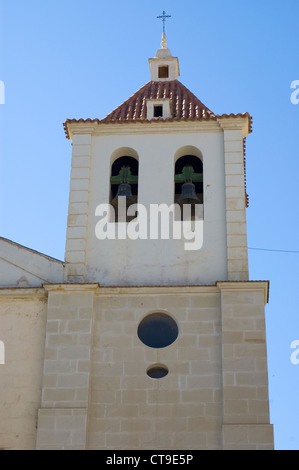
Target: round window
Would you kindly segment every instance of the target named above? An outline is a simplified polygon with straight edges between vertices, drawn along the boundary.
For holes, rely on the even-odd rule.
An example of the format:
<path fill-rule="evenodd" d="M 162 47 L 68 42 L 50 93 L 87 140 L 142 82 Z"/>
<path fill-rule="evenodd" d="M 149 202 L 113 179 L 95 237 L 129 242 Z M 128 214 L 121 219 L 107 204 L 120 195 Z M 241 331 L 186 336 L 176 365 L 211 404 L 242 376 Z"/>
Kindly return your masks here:
<path fill-rule="evenodd" d="M 174 319 L 165 313 L 158 312 L 150 314 L 143 319 L 139 324 L 137 333 L 140 340 L 146 345 L 153 348 L 162 348 L 167 346 L 173 343 L 176 339 L 178 335 L 178 327 Z"/>
<path fill-rule="evenodd" d="M 165 377 L 168 373 L 168 368 L 165 366 L 160 364 L 156 364 L 151 366 L 147 369 L 147 375 L 151 378 L 157 379 Z"/>

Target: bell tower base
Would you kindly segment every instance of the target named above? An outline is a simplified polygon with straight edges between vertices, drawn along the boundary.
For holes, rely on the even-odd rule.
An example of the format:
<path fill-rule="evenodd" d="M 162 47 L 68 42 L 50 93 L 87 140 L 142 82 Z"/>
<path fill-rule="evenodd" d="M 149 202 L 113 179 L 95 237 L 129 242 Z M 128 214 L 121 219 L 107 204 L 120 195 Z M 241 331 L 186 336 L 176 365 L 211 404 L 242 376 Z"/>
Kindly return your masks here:
<path fill-rule="evenodd" d="M 268 385 L 264 309 L 268 296 L 268 281 L 231 282 L 227 281 L 208 286 L 102 287 L 97 284 L 69 284 L 45 285 L 44 289 L 48 292 L 48 309 L 46 325 L 45 352 L 41 407 L 38 414 L 37 449 L 273 449 L 273 433 L 269 418 Z M 148 347 L 138 337 L 138 327 L 141 321 L 155 311 L 170 315 L 178 327 L 178 337 L 167 347 Z M 154 364 L 167 369 L 168 374 L 162 378 L 153 378 L 146 373 Z"/>

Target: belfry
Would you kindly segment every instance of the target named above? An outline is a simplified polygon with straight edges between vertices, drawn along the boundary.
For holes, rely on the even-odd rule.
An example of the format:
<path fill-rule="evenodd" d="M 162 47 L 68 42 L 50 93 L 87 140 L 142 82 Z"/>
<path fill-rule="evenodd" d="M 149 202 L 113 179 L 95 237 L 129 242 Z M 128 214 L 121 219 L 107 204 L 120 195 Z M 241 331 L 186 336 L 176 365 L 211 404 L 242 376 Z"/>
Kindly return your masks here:
<path fill-rule="evenodd" d="M 149 81 L 103 119 L 67 119 L 64 124 L 66 136 L 72 143 L 72 156 L 65 256 L 63 263 L 4 239 L 0 243 L 7 275 L 0 288 L 0 331 L 5 345 L 12 341 L 12 330 L 21 339 L 6 354 L 6 363 L 0 374 L 1 391 L 0 424 L 0 448 L 18 449 L 273 449 L 273 430 L 269 420 L 268 378 L 264 309 L 268 299 L 269 282 L 249 279 L 246 219 L 247 197 L 245 171 L 245 140 L 252 130 L 252 119 L 248 113 L 216 115 L 178 80 L 180 73 L 178 58 L 172 56 L 163 30 L 161 46 L 149 61 Z M 166 225 L 179 230 L 182 236 L 170 236 L 171 230 L 162 232 L 162 217 Z M 23 387 L 16 394 L 14 378 L 19 376 Z M 186 233 L 189 242 L 198 242 L 194 249 L 186 249 Z M 181 209 L 190 206 L 190 211 L 176 213 L 173 207 Z M 152 231 L 154 213 L 159 229 Z"/>

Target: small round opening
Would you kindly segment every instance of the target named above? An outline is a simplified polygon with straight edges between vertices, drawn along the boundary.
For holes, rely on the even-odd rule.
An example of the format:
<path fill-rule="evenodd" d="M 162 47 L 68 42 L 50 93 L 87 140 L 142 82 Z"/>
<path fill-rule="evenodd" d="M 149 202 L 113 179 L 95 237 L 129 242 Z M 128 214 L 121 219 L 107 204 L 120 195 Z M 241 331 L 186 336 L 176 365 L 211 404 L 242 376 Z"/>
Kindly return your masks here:
<path fill-rule="evenodd" d="M 157 379 L 165 377 L 168 373 L 169 372 L 167 367 L 163 365 L 159 364 L 155 364 L 157 365 L 150 366 L 147 370 L 147 375 L 151 378 Z"/>
<path fill-rule="evenodd" d="M 176 339 L 178 335 L 178 327 L 174 319 L 165 313 L 158 312 L 150 314 L 143 319 L 139 324 L 137 333 L 140 340 L 146 345 L 153 348 L 162 348 L 167 346 L 173 343 Z"/>

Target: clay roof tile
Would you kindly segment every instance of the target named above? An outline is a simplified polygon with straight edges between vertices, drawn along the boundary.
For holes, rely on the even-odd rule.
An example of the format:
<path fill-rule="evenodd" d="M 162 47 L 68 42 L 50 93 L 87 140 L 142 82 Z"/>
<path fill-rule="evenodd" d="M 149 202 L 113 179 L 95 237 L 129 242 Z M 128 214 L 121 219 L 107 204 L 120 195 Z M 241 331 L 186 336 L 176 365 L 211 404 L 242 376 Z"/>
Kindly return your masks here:
<path fill-rule="evenodd" d="M 119 121 L 137 121 L 146 119 L 145 101 L 149 99 L 170 99 L 173 112 L 173 118 L 178 119 L 190 119 L 206 117 L 215 117 L 214 113 L 210 110 L 194 95 L 181 83 L 177 80 L 172 81 L 158 82 L 149 82 L 141 88 L 127 100 L 101 120 L 103 123 Z M 142 101 L 143 106 L 139 106 Z"/>

